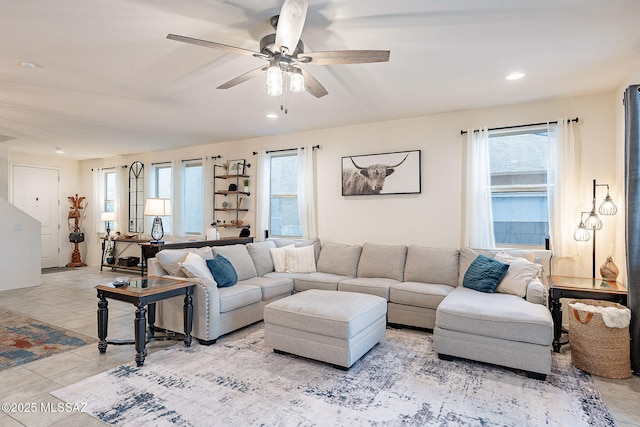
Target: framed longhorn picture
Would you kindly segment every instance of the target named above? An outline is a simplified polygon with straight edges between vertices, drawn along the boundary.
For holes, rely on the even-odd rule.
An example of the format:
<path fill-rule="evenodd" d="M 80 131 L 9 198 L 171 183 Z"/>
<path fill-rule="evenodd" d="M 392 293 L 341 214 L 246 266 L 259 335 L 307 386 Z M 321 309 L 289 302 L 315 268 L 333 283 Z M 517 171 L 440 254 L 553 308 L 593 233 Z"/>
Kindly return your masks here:
<path fill-rule="evenodd" d="M 363 155 L 358 155 L 342 157 L 342 196 L 397 194 L 416 194 L 421 193 L 421 150 L 408 151 Z"/>

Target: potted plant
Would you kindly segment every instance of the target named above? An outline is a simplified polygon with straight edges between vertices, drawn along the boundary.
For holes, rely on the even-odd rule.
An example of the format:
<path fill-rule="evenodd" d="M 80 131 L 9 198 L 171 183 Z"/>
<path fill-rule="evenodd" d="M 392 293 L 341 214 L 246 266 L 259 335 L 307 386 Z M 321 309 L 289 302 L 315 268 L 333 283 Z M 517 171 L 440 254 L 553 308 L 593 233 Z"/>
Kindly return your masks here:
<path fill-rule="evenodd" d="M 249 179 L 245 179 L 243 180 L 244 192 L 249 192 L 249 183 L 250 183 Z"/>
<path fill-rule="evenodd" d="M 112 265 L 116 263 L 116 251 L 115 244 L 114 244 L 108 248 L 107 252 L 107 256 L 106 260 L 107 264 L 111 264 Z"/>

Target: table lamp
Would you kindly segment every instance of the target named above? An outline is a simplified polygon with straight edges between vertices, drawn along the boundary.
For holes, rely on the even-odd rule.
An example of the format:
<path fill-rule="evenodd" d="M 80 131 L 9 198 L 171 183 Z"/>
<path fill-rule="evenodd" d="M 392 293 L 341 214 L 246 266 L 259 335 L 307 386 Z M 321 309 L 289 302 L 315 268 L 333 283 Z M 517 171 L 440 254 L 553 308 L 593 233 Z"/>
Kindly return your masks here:
<path fill-rule="evenodd" d="M 144 216 L 155 216 L 150 234 L 152 238 L 151 243 L 162 243 L 161 239 L 164 235 L 164 233 L 161 216 L 172 216 L 170 199 L 160 198 L 148 198 L 145 203 Z"/>

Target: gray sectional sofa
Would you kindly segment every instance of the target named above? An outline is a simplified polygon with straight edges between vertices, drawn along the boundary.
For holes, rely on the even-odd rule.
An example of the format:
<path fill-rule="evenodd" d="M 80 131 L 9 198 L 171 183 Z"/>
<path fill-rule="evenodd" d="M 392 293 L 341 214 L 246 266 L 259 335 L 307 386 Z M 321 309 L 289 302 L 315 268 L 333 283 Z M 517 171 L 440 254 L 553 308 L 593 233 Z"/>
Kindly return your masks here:
<path fill-rule="evenodd" d="M 148 275 L 186 277 L 185 270 L 179 266 L 188 251 L 196 252 L 205 259 L 221 255 L 230 261 L 238 274 L 238 284 L 227 288 L 218 288 L 215 282 L 204 278 L 190 278 L 198 283 L 194 295 L 194 321 L 192 335 L 205 344 L 211 344 L 220 336 L 263 319 L 263 308 L 269 303 L 297 292 L 313 289 L 366 293 L 383 297 L 388 301 L 387 322 L 391 324 L 432 329 L 435 351 L 444 359 L 459 357 L 524 370 L 534 377 L 544 378 L 551 368 L 552 319 L 546 304 L 547 289 L 541 279 L 550 274 L 552 252 L 540 250 L 533 251 L 509 250 L 503 252 L 543 265 L 540 274 L 528 282 L 522 296 L 504 293 L 484 293 L 462 286 L 467 268 L 480 253 L 491 258 L 504 251 L 375 244 L 351 245 L 326 242 L 321 246 L 319 240 L 303 241 L 276 239 L 257 243 L 193 249 L 164 250 L 148 261 Z M 275 272 L 271 249 L 291 246 L 314 246 L 316 272 Z M 157 303 L 156 323 L 158 327 L 179 332 L 183 329 L 182 297 Z"/>

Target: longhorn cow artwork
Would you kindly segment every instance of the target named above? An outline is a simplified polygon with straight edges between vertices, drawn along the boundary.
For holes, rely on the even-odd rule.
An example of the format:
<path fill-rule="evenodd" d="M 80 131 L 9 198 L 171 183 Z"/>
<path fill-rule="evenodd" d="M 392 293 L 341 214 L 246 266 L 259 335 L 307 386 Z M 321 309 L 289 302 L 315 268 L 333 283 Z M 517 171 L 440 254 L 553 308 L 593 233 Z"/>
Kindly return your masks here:
<path fill-rule="evenodd" d="M 421 155 L 421 150 L 414 151 L 342 157 L 342 196 L 393 194 L 406 194 L 421 193 L 421 175 L 420 171 Z"/>

